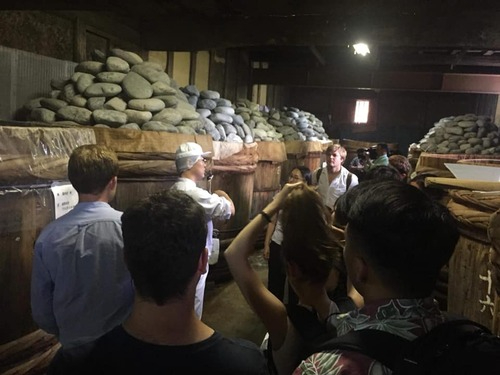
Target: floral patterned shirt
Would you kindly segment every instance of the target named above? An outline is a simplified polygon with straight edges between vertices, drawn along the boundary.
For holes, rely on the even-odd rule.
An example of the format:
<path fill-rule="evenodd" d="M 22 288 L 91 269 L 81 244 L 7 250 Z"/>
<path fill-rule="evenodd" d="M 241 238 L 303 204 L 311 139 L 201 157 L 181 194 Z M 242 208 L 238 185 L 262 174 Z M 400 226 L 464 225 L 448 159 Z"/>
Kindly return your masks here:
<path fill-rule="evenodd" d="M 425 333 L 446 320 L 445 316 L 439 309 L 436 301 L 429 297 L 424 299 L 402 299 L 382 300 L 371 303 L 360 309 L 354 310 L 348 313 L 336 315 L 333 323 L 337 328 L 338 336 L 343 335 L 353 330 L 370 329 L 377 329 L 395 334 L 404 338 L 412 340 Z M 315 353 L 302 362 L 294 372 L 293 375 L 315 375 L 319 374 L 338 375 L 352 374 L 361 375 L 374 375 L 391 374 L 391 371 L 375 360 L 358 352 L 334 350 L 326 352 Z"/>

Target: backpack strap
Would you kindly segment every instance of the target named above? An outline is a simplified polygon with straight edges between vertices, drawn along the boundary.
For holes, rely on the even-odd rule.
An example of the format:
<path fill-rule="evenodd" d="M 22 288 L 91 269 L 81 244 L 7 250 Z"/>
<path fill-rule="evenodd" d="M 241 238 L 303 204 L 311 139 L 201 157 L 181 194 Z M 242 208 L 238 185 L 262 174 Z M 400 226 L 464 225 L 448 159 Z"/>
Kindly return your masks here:
<path fill-rule="evenodd" d="M 351 184 L 352 180 L 352 174 L 353 173 L 349 172 L 347 177 L 346 184 L 346 193 L 349 188 Z"/>
<path fill-rule="evenodd" d="M 319 180 L 323 170 L 323 167 L 321 167 L 317 170 L 316 175 L 316 184 L 319 184 Z"/>
<path fill-rule="evenodd" d="M 338 350 L 353 351 L 363 354 L 378 361 L 391 370 L 395 369 L 397 363 L 403 358 L 408 350 L 410 342 L 402 337 L 386 332 L 374 329 L 362 329 L 364 330 L 352 331 L 339 337 L 331 339 L 316 346 L 315 352 Z"/>

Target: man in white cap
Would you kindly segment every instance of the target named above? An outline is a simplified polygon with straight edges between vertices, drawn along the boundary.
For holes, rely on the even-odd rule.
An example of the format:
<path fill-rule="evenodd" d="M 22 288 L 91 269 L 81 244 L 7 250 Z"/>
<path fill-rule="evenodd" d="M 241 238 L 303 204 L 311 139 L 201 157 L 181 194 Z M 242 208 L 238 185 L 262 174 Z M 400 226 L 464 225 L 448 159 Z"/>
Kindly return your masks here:
<path fill-rule="evenodd" d="M 216 190 L 211 194 L 206 190 L 198 187 L 196 183 L 205 179 L 206 158 L 212 153 L 208 152 L 203 152 L 201 146 L 193 142 L 187 142 L 180 145 L 176 152 L 176 164 L 177 172 L 180 173 L 180 178 L 172 187 L 172 189 L 184 191 L 203 207 L 205 211 L 207 223 L 207 233 L 206 246 L 210 255 L 212 251 L 213 219 L 217 218 L 226 220 L 235 214 L 235 208 L 233 203 L 229 196 L 223 190 Z M 203 302 L 206 278 L 208 273 L 208 266 L 207 272 L 201 276 L 196 288 L 195 303 L 195 311 L 197 316 L 201 319 L 203 307 Z"/>

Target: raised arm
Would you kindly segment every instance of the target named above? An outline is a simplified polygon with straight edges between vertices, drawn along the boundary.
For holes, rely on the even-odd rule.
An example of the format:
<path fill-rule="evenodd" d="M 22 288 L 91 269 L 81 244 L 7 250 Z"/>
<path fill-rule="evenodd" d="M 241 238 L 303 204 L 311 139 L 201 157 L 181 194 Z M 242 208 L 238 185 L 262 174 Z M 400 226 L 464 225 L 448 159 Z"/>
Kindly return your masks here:
<path fill-rule="evenodd" d="M 272 217 L 277 213 L 284 199 L 292 189 L 293 189 L 303 184 L 301 182 L 296 184 L 287 184 L 265 208 L 239 233 L 225 252 L 225 256 L 231 272 L 246 301 L 258 316 L 268 331 L 273 344 L 273 349 L 277 349 L 281 347 L 287 334 L 288 324 L 287 314 L 285 305 L 266 288 L 255 271 L 251 266 L 248 259 L 254 248 L 255 242 L 259 234 Z"/>

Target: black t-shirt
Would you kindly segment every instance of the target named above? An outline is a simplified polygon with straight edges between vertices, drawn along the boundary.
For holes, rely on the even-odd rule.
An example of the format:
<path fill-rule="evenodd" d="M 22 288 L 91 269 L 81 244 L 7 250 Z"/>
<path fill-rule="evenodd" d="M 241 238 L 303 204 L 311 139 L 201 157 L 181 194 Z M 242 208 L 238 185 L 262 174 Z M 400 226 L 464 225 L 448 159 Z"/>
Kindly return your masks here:
<path fill-rule="evenodd" d="M 86 374 L 198 374 L 268 374 L 266 361 L 262 352 L 255 344 L 245 340 L 224 338 L 218 331 L 207 339 L 198 343 L 180 346 L 171 346 L 146 343 L 135 338 L 127 333 L 122 326 L 118 326 L 110 332 L 99 339 L 95 347 L 86 361 Z"/>

